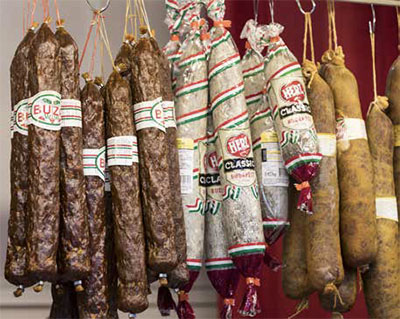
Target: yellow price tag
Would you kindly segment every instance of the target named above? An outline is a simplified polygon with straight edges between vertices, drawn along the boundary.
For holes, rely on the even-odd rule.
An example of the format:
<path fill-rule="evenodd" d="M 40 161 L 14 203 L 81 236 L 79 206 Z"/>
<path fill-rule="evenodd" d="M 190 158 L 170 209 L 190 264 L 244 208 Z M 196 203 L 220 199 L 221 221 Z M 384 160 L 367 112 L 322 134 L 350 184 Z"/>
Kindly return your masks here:
<path fill-rule="evenodd" d="M 177 148 L 180 149 L 188 149 L 193 150 L 194 148 L 194 140 L 189 138 L 177 138 Z"/>
<path fill-rule="evenodd" d="M 266 132 L 263 132 L 261 135 L 261 143 L 278 143 L 278 137 L 276 132 L 274 131 L 270 131 Z"/>

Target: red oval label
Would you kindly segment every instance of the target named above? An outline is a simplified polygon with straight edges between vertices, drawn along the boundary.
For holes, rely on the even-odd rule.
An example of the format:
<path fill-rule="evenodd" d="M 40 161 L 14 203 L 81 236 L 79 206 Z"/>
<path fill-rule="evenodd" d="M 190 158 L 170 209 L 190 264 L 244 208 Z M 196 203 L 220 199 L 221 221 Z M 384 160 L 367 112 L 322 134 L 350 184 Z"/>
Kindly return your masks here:
<path fill-rule="evenodd" d="M 294 81 L 290 83 L 285 85 L 281 88 L 281 96 L 285 101 L 292 102 L 296 102 L 303 101 L 305 98 L 305 92 L 302 83 L 298 81 Z"/>
<path fill-rule="evenodd" d="M 207 173 L 211 174 L 214 173 L 218 173 L 218 162 L 216 150 L 211 152 L 207 153 L 204 159 L 205 161 L 205 166 L 207 170 Z"/>
<path fill-rule="evenodd" d="M 228 139 L 227 144 L 227 149 L 230 154 L 236 157 L 246 157 L 250 152 L 250 140 L 249 138 L 246 134 L 242 133 L 240 134 L 232 137 Z"/>

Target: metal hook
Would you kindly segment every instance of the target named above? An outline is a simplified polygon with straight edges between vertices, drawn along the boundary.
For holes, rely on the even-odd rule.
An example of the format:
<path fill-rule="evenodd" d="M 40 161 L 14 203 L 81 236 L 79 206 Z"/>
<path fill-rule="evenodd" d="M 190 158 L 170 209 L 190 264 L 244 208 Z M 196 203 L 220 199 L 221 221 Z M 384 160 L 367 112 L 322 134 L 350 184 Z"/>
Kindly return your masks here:
<path fill-rule="evenodd" d="M 274 0 L 269 0 L 269 5 L 271 20 L 272 23 L 275 23 L 274 18 Z"/>
<path fill-rule="evenodd" d="M 107 10 L 110 4 L 111 0 L 107 0 L 106 5 L 102 8 L 99 10 L 92 6 L 91 2 L 89 1 L 91 0 L 86 0 L 87 3 L 93 12 L 97 12 L 102 13 Z"/>
<path fill-rule="evenodd" d="M 311 0 L 312 4 L 312 9 L 308 12 L 304 11 L 300 2 L 300 0 L 296 0 L 296 2 L 299 8 L 300 12 L 304 15 L 308 13 L 311 14 L 315 11 L 316 7 L 316 4 L 314 0 Z"/>
<path fill-rule="evenodd" d="M 373 19 L 371 23 L 371 21 L 369 21 L 369 30 L 370 34 L 371 34 L 375 33 L 376 27 L 376 16 L 374 6 L 375 5 L 371 4 L 372 15 Z"/>
<path fill-rule="evenodd" d="M 254 18 L 256 23 L 258 22 L 258 18 L 259 4 L 259 0 L 253 0 L 253 4 Z"/>

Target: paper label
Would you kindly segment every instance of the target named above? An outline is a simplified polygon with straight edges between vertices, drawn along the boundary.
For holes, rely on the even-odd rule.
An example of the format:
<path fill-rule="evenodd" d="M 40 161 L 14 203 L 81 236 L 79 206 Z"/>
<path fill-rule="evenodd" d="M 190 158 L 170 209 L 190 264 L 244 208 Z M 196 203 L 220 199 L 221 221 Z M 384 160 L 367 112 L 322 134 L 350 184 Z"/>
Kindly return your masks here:
<path fill-rule="evenodd" d="M 273 109 L 273 115 L 274 119 L 278 118 L 282 122 L 282 126 L 286 128 L 299 130 L 302 129 L 308 129 L 313 127 L 313 119 L 311 113 L 311 111 L 307 97 L 303 79 L 299 77 L 284 76 L 284 77 L 271 80 L 271 84 L 276 100 L 276 104 Z"/>
<path fill-rule="evenodd" d="M 174 101 L 163 101 L 162 104 L 163 109 L 164 113 L 165 128 L 176 128 L 175 105 L 174 107 Z"/>
<path fill-rule="evenodd" d="M 57 131 L 61 129 L 61 97 L 59 93 L 55 91 L 43 91 L 38 93 L 34 96 L 29 99 L 29 123 L 41 128 L 48 130 Z"/>
<path fill-rule="evenodd" d="M 107 139 L 107 164 L 110 168 L 110 166 L 131 166 L 134 162 L 138 163 L 139 161 L 138 153 L 137 140 L 136 136 L 118 136 Z"/>
<path fill-rule="evenodd" d="M 100 178 L 105 182 L 105 171 L 106 163 L 105 156 L 106 150 L 105 146 L 99 149 L 83 149 L 83 156 L 84 176 L 96 176 Z"/>
<path fill-rule="evenodd" d="M 71 99 L 62 99 L 61 102 L 61 122 L 62 120 L 61 126 L 64 127 L 77 127 L 82 128 L 82 114 L 81 103 L 79 100 Z"/>
<path fill-rule="evenodd" d="M 29 108 L 28 99 L 23 99 L 25 100 L 22 100 L 14 106 L 13 119 L 13 125 L 14 123 L 13 131 L 25 136 L 28 136 L 29 114 Z"/>
<path fill-rule="evenodd" d="M 376 200 L 376 217 L 379 218 L 384 218 L 393 220 L 397 222 L 398 222 L 398 217 L 397 204 L 396 197 L 377 197 Z"/>
<path fill-rule="evenodd" d="M 15 120 L 14 111 L 11 111 L 10 120 L 10 132 L 11 138 L 13 138 L 14 132 Z"/>
<path fill-rule="evenodd" d="M 193 180 L 194 158 L 194 142 L 192 139 L 182 138 L 177 138 L 177 142 L 179 157 L 179 162 L 181 185 L 181 194 L 193 194 Z"/>
<path fill-rule="evenodd" d="M 400 125 L 394 125 L 394 136 L 395 140 L 393 141 L 395 141 L 394 146 L 396 147 L 400 147 Z"/>
<path fill-rule="evenodd" d="M 338 118 L 337 121 L 336 133 L 337 141 L 347 141 L 359 139 L 367 139 L 367 135 L 366 128 L 364 120 L 356 118 Z"/>
<path fill-rule="evenodd" d="M 162 103 L 162 97 L 152 101 L 148 101 L 140 103 L 134 105 L 134 118 L 137 131 L 142 129 L 149 128 L 156 128 L 164 132 L 165 132 L 165 128 L 164 113 Z"/>
<path fill-rule="evenodd" d="M 316 134 L 318 135 L 319 145 L 319 151 L 323 156 L 330 157 L 334 157 L 336 154 L 337 144 L 336 139 L 336 135 L 334 134 L 320 133 L 321 134 Z"/>
<path fill-rule="evenodd" d="M 207 189 L 207 197 L 211 198 L 217 201 L 222 201 L 223 195 L 223 186 L 222 188 L 219 172 L 217 152 L 216 153 L 215 143 L 207 143 L 207 151 L 205 155 L 203 160 L 206 171 L 206 175 L 200 179 L 200 184 L 204 185 Z"/>
<path fill-rule="evenodd" d="M 275 142 L 268 142 L 266 143 L 262 143 L 261 153 L 262 167 L 262 182 L 263 186 L 273 186 L 288 187 L 289 183 L 289 177 L 284 165 L 283 159 L 281 153 L 279 143 Z"/>
<path fill-rule="evenodd" d="M 229 182 L 237 186 L 252 186 L 256 181 L 255 165 L 254 162 L 249 129 L 233 130 L 225 130 L 221 129 L 219 132 L 220 141 L 222 145 L 223 161 L 223 166 L 226 178 Z"/>
<path fill-rule="evenodd" d="M 266 131 L 261 134 L 261 143 L 277 143 L 279 142 L 277 133 L 274 131 Z"/>
<path fill-rule="evenodd" d="M 206 199 L 207 190 L 206 186 L 202 181 L 203 177 L 207 176 L 206 175 L 206 171 L 205 158 L 207 151 L 207 147 L 205 143 L 203 142 L 199 142 L 198 146 L 199 156 L 199 166 L 198 164 L 199 170 L 198 176 L 199 190 L 199 194 L 201 199 L 204 200 Z"/>

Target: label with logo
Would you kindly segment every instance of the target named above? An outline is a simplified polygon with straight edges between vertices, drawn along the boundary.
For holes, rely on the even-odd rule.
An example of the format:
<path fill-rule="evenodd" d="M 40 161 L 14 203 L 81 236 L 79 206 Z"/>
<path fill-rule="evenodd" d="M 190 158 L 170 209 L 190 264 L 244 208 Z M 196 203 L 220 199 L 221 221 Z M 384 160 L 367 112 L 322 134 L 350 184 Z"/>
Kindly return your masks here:
<path fill-rule="evenodd" d="M 193 180 L 194 158 L 194 143 L 193 139 L 183 138 L 177 138 L 177 142 L 179 157 L 180 178 L 181 184 L 181 194 L 193 194 Z"/>
<path fill-rule="evenodd" d="M 105 173 L 106 161 L 105 156 L 106 150 L 105 146 L 99 149 L 83 149 L 83 158 L 84 176 L 96 176 L 100 178 L 105 182 Z"/>
<path fill-rule="evenodd" d="M 222 145 L 223 159 L 223 165 L 227 180 L 231 183 L 237 186 L 250 186 L 254 184 L 256 180 L 255 167 L 249 129 L 233 130 L 221 130 L 219 132 L 220 141 Z"/>
<path fill-rule="evenodd" d="M 318 135 L 319 147 L 319 151 L 323 156 L 330 157 L 334 157 L 336 154 L 337 145 L 336 138 L 336 134 L 320 133 L 316 135 Z"/>
<path fill-rule="evenodd" d="M 77 127 L 82 128 L 82 114 L 81 103 L 79 100 L 71 99 L 62 99 L 61 102 L 61 122 L 62 120 L 61 126 L 64 127 Z"/>
<path fill-rule="evenodd" d="M 213 143 L 207 143 L 207 151 L 204 157 L 204 164 L 206 171 L 206 173 L 202 180 L 200 180 L 203 185 L 207 188 L 207 196 L 217 201 L 222 201 L 223 195 L 223 187 L 221 186 L 221 182 L 219 173 L 218 158 L 215 146 L 215 142 Z"/>
<path fill-rule="evenodd" d="M 261 150 L 262 172 L 262 185 L 268 187 L 288 187 L 289 183 L 289 177 L 284 165 L 283 159 L 281 153 L 280 147 L 276 135 L 276 139 L 274 138 L 262 139 Z M 272 135 L 269 136 L 272 137 Z"/>
<path fill-rule="evenodd" d="M 29 106 L 30 110 L 29 117 L 29 124 L 31 124 L 44 129 L 49 130 L 57 131 L 61 129 L 61 97 L 59 93 L 55 91 L 43 91 L 38 93 L 34 96 L 29 99 Z"/>
<path fill-rule="evenodd" d="M 118 136 L 107 139 L 107 166 L 131 166 L 134 162 L 138 163 L 139 161 L 138 153 L 137 140 L 136 136 Z"/>
<path fill-rule="evenodd" d="M 336 135 L 337 141 L 347 141 L 359 139 L 367 139 L 367 135 L 366 128 L 364 120 L 356 118 L 338 118 L 337 120 Z"/>
<path fill-rule="evenodd" d="M 393 220 L 397 222 L 398 222 L 398 214 L 396 197 L 377 197 L 376 200 L 376 214 L 377 218 L 384 218 Z"/>
<path fill-rule="evenodd" d="M 393 141 L 395 141 L 394 146 L 396 147 L 400 147 L 400 125 L 394 125 L 394 136 L 395 140 Z"/>
<path fill-rule="evenodd" d="M 162 104 L 163 109 L 164 113 L 165 128 L 176 128 L 175 105 L 174 107 L 174 101 L 163 101 Z"/>
<path fill-rule="evenodd" d="M 29 108 L 28 99 L 24 99 L 26 100 L 22 100 L 14 106 L 14 110 L 13 123 L 14 124 L 13 131 L 14 132 L 21 134 L 21 135 L 28 136 L 29 114 Z"/>
<path fill-rule="evenodd" d="M 292 129 L 308 129 L 313 126 L 313 121 L 309 104 L 307 97 L 303 79 L 299 77 L 284 77 L 271 80 L 271 84 L 277 100 L 276 102 L 276 106 L 273 110 L 273 117 L 276 119 L 278 116 L 284 127 Z"/>
<path fill-rule="evenodd" d="M 162 103 L 162 99 L 161 97 L 155 100 L 138 103 L 134 105 L 134 118 L 137 131 L 142 129 L 149 128 L 156 128 L 164 132 L 165 132 L 165 127 L 164 112 Z"/>

